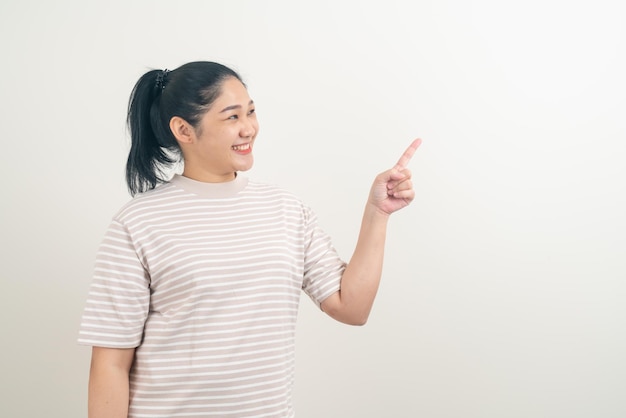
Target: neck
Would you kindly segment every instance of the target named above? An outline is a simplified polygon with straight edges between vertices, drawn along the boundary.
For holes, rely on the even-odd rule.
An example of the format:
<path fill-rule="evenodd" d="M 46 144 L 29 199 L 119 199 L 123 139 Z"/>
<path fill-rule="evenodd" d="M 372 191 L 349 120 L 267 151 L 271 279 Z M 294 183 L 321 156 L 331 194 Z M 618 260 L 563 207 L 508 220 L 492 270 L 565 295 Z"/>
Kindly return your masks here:
<path fill-rule="evenodd" d="M 220 183 L 232 181 L 237 177 L 237 173 L 233 172 L 221 174 L 217 174 L 203 171 L 189 169 L 185 168 L 182 174 L 183 176 L 193 180 L 202 182 L 211 183 Z"/>

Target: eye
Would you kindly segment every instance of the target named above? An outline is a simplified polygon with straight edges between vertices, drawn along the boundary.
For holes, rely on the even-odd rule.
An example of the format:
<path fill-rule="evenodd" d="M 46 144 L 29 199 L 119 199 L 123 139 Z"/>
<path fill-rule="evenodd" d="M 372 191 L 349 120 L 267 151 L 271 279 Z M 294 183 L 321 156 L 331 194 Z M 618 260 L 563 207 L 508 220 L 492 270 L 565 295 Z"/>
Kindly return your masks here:
<path fill-rule="evenodd" d="M 228 118 L 228 119 L 233 120 L 234 120 L 238 119 L 238 115 L 234 114 L 232 116 L 231 114 Z"/>
<path fill-rule="evenodd" d="M 254 108 L 253 108 L 249 110 L 248 115 L 251 115 L 255 113 L 256 109 Z"/>

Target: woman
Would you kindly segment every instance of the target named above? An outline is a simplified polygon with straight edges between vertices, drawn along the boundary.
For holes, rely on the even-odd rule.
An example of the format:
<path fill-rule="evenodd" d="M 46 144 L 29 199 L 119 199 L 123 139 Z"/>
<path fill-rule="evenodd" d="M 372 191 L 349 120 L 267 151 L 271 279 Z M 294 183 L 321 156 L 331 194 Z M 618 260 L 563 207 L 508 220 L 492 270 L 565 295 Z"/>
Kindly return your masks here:
<path fill-rule="evenodd" d="M 89 386 L 89 417 L 101 417 L 294 416 L 291 397 L 294 374 L 294 332 L 301 289 L 329 316 L 346 324 L 365 324 L 379 285 L 388 215 L 412 202 L 414 196 L 407 164 L 420 142 L 414 141 L 394 168 L 377 176 L 366 204 L 359 239 L 349 264 L 339 258 L 328 236 L 318 227 L 314 213 L 293 195 L 276 187 L 253 182 L 238 173 L 252 168 L 254 143 L 259 129 L 254 104 L 237 72 L 213 62 L 192 62 L 170 72 L 155 70 L 142 75 L 131 95 L 128 116 L 132 142 L 127 164 L 127 184 L 134 198 L 115 215 L 98 252 L 93 281 L 81 325 L 79 343 L 93 346 Z M 185 166 L 182 174 L 165 179 L 164 170 L 181 158 Z"/>

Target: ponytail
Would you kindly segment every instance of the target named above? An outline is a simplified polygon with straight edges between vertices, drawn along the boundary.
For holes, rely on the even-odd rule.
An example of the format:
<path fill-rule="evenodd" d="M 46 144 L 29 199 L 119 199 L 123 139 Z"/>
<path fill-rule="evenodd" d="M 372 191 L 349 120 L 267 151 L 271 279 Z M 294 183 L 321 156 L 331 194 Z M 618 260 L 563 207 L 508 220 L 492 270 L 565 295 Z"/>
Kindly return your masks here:
<path fill-rule="evenodd" d="M 131 195 L 153 189 L 160 183 L 168 182 L 163 171 L 173 164 L 182 161 L 182 152 L 179 145 L 169 127 L 170 119 L 175 116 L 181 117 L 197 129 L 202 117 L 221 92 L 221 87 L 224 80 L 233 77 L 243 82 L 238 74 L 229 68 L 215 62 L 190 62 L 172 71 L 150 70 L 138 80 L 131 93 L 128 108 L 127 121 L 131 137 L 131 146 L 126 167 L 126 182 Z"/>
<path fill-rule="evenodd" d="M 179 153 L 180 149 L 175 139 L 169 137 L 164 128 L 159 109 L 159 104 L 165 81 L 164 71 L 152 70 L 143 75 L 134 86 L 129 102 L 127 121 L 131 137 L 131 147 L 128 157 L 126 168 L 126 180 L 129 191 L 133 195 L 152 189 L 159 183 L 166 181 L 163 177 L 163 169 L 176 161 L 167 150 Z"/>

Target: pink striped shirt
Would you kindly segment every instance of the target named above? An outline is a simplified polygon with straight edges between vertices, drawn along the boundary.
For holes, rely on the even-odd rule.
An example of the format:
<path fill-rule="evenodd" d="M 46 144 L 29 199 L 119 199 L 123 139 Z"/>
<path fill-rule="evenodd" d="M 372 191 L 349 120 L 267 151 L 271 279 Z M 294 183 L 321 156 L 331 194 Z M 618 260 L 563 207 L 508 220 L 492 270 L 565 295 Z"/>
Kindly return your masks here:
<path fill-rule="evenodd" d="M 97 254 L 93 279 L 80 327 L 79 344 L 119 348 L 136 348 L 135 359 L 130 375 L 130 396 L 129 417 L 294 417 L 291 395 L 294 378 L 295 327 L 301 289 L 317 304 L 338 290 L 345 263 L 340 259 L 329 238 L 319 227 L 311 210 L 291 194 L 276 187 L 253 182 L 241 176 L 228 183 L 202 183 L 177 175 L 171 181 L 133 199 L 114 217 Z"/>

